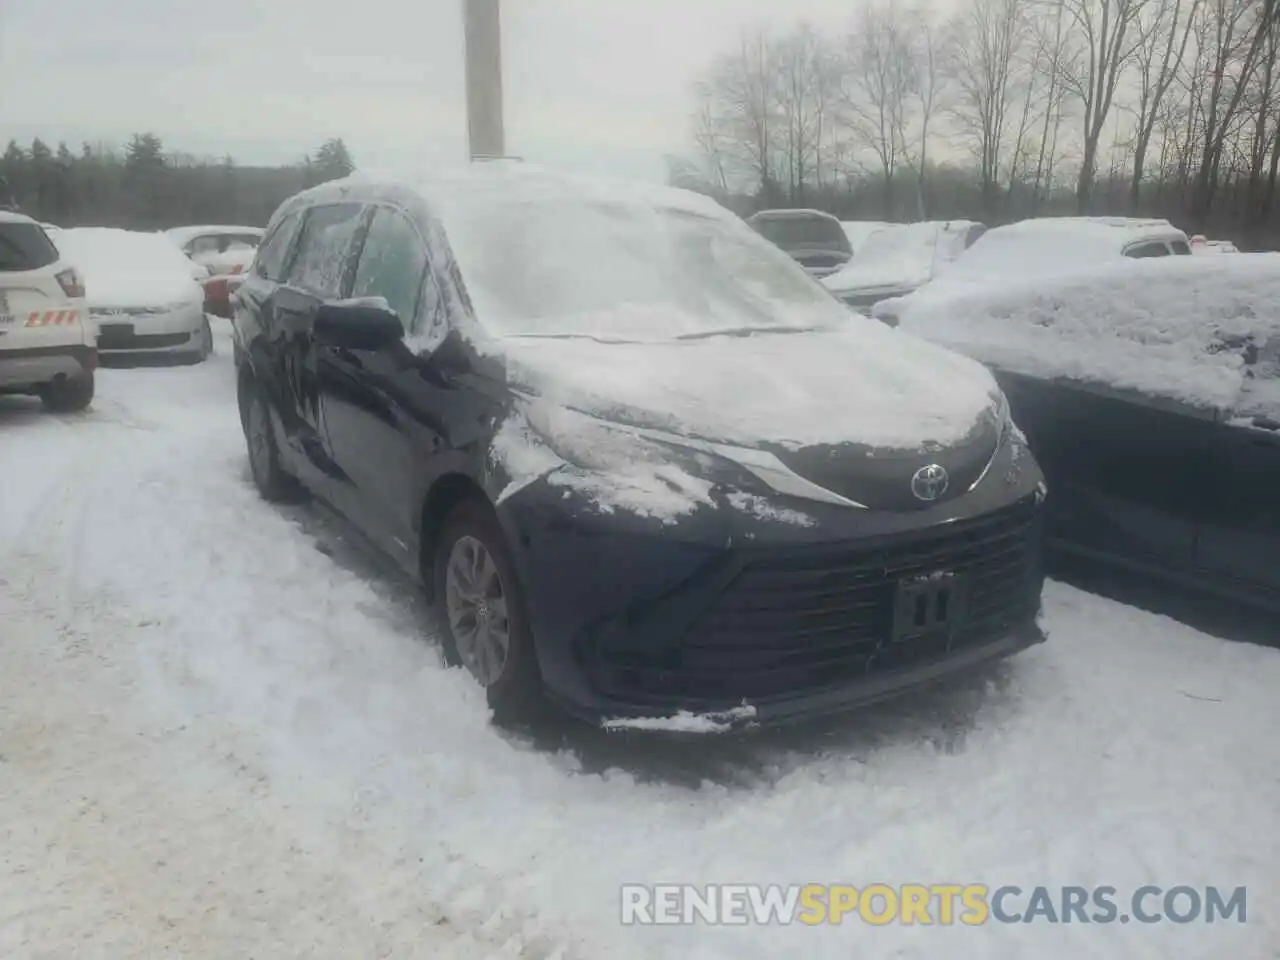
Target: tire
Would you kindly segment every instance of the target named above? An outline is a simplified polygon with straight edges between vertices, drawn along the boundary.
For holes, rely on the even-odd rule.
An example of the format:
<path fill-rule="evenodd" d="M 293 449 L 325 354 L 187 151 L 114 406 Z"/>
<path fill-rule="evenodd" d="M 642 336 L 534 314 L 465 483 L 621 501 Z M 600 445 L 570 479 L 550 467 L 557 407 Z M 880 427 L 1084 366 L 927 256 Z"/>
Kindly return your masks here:
<path fill-rule="evenodd" d="M 214 353 L 213 334 L 207 313 L 202 320 L 201 332 L 199 336 L 199 347 L 189 355 L 189 360 L 193 365 L 203 362 Z"/>
<path fill-rule="evenodd" d="M 488 504 L 470 499 L 458 505 L 446 518 L 435 546 L 433 567 L 435 606 L 446 657 L 452 665 L 464 667 L 485 689 L 489 705 L 498 723 L 531 721 L 544 707 L 541 677 L 528 620 L 524 594 L 500 525 Z M 490 567 L 483 567 L 479 583 L 460 583 L 458 565 L 467 566 L 468 551 L 477 544 L 489 559 Z M 499 667 L 494 665 L 493 644 L 485 644 L 483 638 L 499 636 L 494 603 L 501 600 L 507 645 Z M 484 595 L 483 612 L 476 611 L 477 595 Z M 468 592 L 467 587 L 478 587 L 467 600 L 458 594 Z M 473 632 L 466 628 L 473 623 L 478 642 L 471 639 Z M 489 655 L 477 652 L 488 645 Z"/>
<path fill-rule="evenodd" d="M 87 371 L 79 377 L 62 379 L 48 385 L 41 390 L 40 397 L 46 409 L 52 412 L 77 412 L 86 409 L 92 402 L 95 390 L 95 379 L 92 371 Z"/>
<path fill-rule="evenodd" d="M 254 385 L 248 391 L 244 429 L 251 471 L 255 485 L 263 498 L 270 502 L 295 502 L 303 497 L 303 491 L 297 480 L 287 473 L 281 465 L 279 452 L 267 403 L 261 389 Z"/>

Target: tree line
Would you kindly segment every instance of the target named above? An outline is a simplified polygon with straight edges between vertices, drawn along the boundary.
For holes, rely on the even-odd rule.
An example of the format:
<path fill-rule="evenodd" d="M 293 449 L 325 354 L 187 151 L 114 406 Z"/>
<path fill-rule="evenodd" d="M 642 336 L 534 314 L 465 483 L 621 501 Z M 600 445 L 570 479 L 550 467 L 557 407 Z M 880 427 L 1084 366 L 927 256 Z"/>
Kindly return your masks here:
<path fill-rule="evenodd" d="M 229 156 L 213 159 L 166 151 L 161 138 L 149 132 L 134 135 L 123 149 L 108 145 L 83 143 L 76 152 L 61 142 L 54 149 L 37 137 L 27 148 L 11 140 L 0 159 L 0 173 L 9 196 L 0 196 L 34 218 L 61 226 L 110 226 L 141 230 L 158 230 L 180 225 L 215 223 L 263 225 L 283 200 L 302 189 L 350 174 L 356 166 L 342 138 L 329 139 L 315 152 L 288 166 L 240 166 Z"/>
<path fill-rule="evenodd" d="M 802 22 L 785 31 L 749 31 L 715 59 L 697 85 L 691 154 L 668 159 L 671 181 L 716 195 L 741 212 L 776 206 L 817 206 L 842 216 L 892 220 L 973 218 L 992 224 L 1038 215 L 1114 214 L 1167 217 L 1189 230 L 1223 236 L 1254 249 L 1280 246 L 1276 193 L 1280 154 L 1280 0 L 962 0 L 948 16 L 895 0 L 865 0 L 847 34 L 831 37 Z"/>

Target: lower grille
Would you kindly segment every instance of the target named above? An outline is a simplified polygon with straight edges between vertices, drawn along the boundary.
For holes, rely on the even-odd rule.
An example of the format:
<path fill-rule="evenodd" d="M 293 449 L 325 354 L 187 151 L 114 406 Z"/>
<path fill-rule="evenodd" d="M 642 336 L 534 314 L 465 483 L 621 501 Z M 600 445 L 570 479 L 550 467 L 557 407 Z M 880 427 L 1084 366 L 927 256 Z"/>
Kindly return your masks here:
<path fill-rule="evenodd" d="M 1040 562 L 1041 521 L 1038 507 L 1030 500 L 992 515 L 876 545 L 856 545 L 770 552 L 748 557 L 739 574 L 692 627 L 678 647 L 664 650 L 657 661 L 630 655 L 607 671 L 615 692 L 637 701 L 677 699 L 712 706 L 804 694 L 847 684 L 857 678 L 915 666 L 961 650 L 994 642 L 1033 622 L 1039 610 L 1043 575 Z M 965 578 L 965 611 L 943 631 L 893 643 L 894 597 L 900 580 L 946 570 Z"/>
<path fill-rule="evenodd" d="M 104 350 L 140 350 L 160 348 L 180 345 L 190 340 L 191 333 L 143 334 L 136 334 L 129 328 L 122 330 L 114 330 L 108 326 L 104 326 L 99 329 L 98 348 Z"/>

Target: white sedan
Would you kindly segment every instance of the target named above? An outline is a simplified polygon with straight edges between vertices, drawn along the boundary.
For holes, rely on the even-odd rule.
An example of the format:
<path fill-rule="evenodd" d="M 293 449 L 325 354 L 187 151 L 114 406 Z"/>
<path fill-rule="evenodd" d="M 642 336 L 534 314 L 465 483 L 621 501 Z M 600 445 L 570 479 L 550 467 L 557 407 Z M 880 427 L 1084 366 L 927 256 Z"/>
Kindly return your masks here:
<path fill-rule="evenodd" d="M 192 276 L 190 262 L 167 238 L 156 234 L 97 227 L 63 229 L 54 240 L 66 259 L 80 269 L 84 276 L 90 316 L 98 330 L 98 352 L 103 355 L 154 353 L 174 354 L 198 362 L 212 353 L 212 333 L 204 309 L 204 290 Z"/>

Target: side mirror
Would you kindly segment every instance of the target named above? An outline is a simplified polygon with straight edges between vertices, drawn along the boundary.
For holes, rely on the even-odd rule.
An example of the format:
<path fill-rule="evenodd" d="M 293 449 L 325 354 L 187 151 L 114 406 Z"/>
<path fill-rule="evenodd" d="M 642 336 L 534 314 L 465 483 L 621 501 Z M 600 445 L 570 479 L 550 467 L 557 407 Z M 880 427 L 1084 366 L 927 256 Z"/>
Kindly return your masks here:
<path fill-rule="evenodd" d="M 377 350 L 402 340 L 405 334 L 403 323 L 395 312 L 368 303 L 346 302 L 323 304 L 318 308 L 313 325 L 313 335 L 316 340 L 333 346 L 356 350 Z"/>
<path fill-rule="evenodd" d="M 472 354 L 456 329 L 451 329 L 430 354 L 427 362 L 430 367 L 442 374 L 456 375 L 468 372 L 472 369 Z"/>

